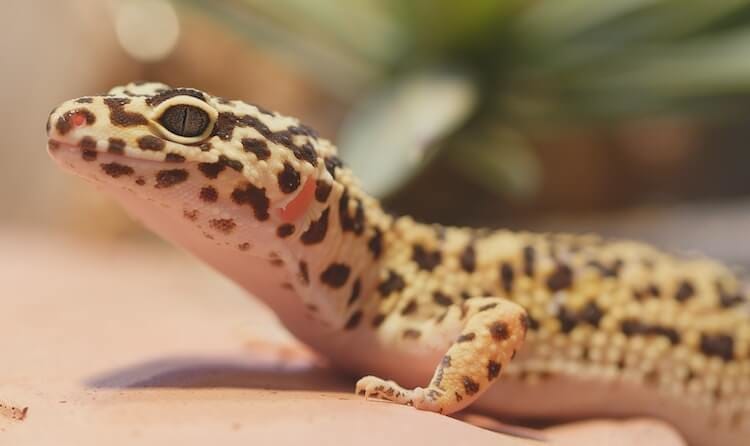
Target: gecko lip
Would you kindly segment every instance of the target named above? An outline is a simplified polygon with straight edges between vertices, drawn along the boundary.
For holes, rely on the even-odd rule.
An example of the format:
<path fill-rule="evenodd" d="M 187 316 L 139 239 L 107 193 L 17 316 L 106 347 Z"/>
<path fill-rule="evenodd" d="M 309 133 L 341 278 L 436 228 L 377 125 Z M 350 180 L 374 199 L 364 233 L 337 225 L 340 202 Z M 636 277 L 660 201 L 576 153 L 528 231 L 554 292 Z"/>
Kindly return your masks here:
<path fill-rule="evenodd" d="M 51 138 L 49 138 L 47 142 L 47 147 L 50 152 L 54 151 L 61 148 L 76 148 L 76 149 L 80 148 L 78 144 L 67 142 L 62 141 Z"/>
<path fill-rule="evenodd" d="M 78 170 L 62 159 L 68 156 L 74 155 L 78 158 L 83 151 L 90 150 L 113 159 L 125 159 L 134 162 L 156 165 L 163 162 L 159 160 L 128 155 L 128 145 L 122 148 L 123 153 L 113 152 L 103 147 L 99 142 L 89 149 L 82 147 L 81 142 L 73 141 L 66 141 L 48 137 L 47 146 L 48 153 L 52 158 L 73 171 Z M 312 177 L 307 177 L 302 186 L 292 193 L 287 195 L 280 200 L 270 205 L 274 218 L 286 222 L 296 221 L 305 216 L 315 192 L 315 182 Z"/>

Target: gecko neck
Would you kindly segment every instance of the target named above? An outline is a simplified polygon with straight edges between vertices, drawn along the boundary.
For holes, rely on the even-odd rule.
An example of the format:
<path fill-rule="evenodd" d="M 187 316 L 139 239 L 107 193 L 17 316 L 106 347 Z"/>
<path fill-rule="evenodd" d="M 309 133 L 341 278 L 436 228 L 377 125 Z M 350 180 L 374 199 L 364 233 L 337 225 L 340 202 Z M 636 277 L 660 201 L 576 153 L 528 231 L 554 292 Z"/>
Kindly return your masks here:
<path fill-rule="evenodd" d="M 328 327 L 341 328 L 363 305 L 364 297 L 369 296 L 376 287 L 380 274 L 380 260 L 383 255 L 384 239 L 394 219 L 384 212 L 378 202 L 361 189 L 348 169 L 337 166 L 330 192 L 325 200 L 318 200 L 310 213 L 315 216 L 297 242 L 284 244 L 284 260 L 290 275 L 295 278 L 291 285 L 312 317 Z"/>

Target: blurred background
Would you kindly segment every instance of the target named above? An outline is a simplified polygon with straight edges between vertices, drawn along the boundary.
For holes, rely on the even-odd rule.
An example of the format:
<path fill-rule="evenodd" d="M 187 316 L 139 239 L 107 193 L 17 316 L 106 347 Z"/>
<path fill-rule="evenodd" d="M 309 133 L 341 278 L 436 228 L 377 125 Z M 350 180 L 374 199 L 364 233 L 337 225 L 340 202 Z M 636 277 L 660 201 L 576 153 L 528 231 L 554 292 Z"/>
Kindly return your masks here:
<path fill-rule="evenodd" d="M 54 167 L 45 153 L 44 123 L 50 109 L 65 99 L 107 91 L 112 86 L 140 78 L 194 87 L 225 97 L 243 99 L 299 118 L 339 144 L 342 156 L 361 178 L 367 190 L 383 199 L 389 209 L 439 223 L 540 230 L 595 231 L 611 236 L 644 239 L 673 250 L 703 252 L 737 265 L 750 265 L 750 149 L 750 4 L 743 0 L 472 0 L 274 0 L 6 0 L 0 18 L 0 106 L 3 118 L 0 122 L 0 230 L 55 231 L 79 238 L 159 244 L 104 196 Z"/>

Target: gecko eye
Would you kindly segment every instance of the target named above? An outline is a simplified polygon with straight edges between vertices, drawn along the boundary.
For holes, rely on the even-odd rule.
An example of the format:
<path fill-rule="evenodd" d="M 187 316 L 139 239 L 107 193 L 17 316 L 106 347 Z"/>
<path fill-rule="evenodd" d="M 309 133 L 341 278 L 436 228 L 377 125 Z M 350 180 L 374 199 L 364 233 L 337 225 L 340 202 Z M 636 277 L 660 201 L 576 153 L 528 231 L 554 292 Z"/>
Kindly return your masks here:
<path fill-rule="evenodd" d="M 205 102 L 195 97 L 184 95 L 178 95 L 163 102 L 154 109 L 152 117 L 152 123 L 165 138 L 178 143 L 189 144 L 200 142 L 209 137 L 213 129 L 213 125 L 216 121 L 218 113 L 215 109 Z"/>
<path fill-rule="evenodd" d="M 166 130 L 180 136 L 190 138 L 202 135 L 205 131 L 210 123 L 210 119 L 207 113 L 200 108 L 183 104 L 168 107 L 158 120 Z"/>

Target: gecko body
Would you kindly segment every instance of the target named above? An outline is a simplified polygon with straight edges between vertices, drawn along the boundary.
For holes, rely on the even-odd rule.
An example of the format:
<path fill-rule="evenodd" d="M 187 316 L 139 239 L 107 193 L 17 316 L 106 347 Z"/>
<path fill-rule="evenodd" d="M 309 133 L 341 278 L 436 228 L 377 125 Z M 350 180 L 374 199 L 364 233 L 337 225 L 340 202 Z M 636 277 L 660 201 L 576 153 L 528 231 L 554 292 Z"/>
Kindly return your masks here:
<path fill-rule="evenodd" d="M 356 384 L 358 394 L 448 414 L 473 404 L 484 411 L 516 417 L 572 418 L 586 416 L 653 415 L 674 423 L 694 444 L 742 445 L 750 439 L 750 304 L 740 281 L 725 267 L 708 259 L 679 259 L 642 243 L 603 240 L 595 236 L 521 233 L 426 225 L 384 212 L 376 200 L 365 193 L 337 155 L 336 147 L 297 120 L 240 101 L 226 100 L 191 88 L 174 88 L 158 83 L 131 83 L 101 95 L 69 100 L 52 111 L 47 124 L 49 153 L 60 166 L 98 185 L 153 231 L 200 258 L 271 307 L 289 331 L 346 371 L 365 376 Z"/>

